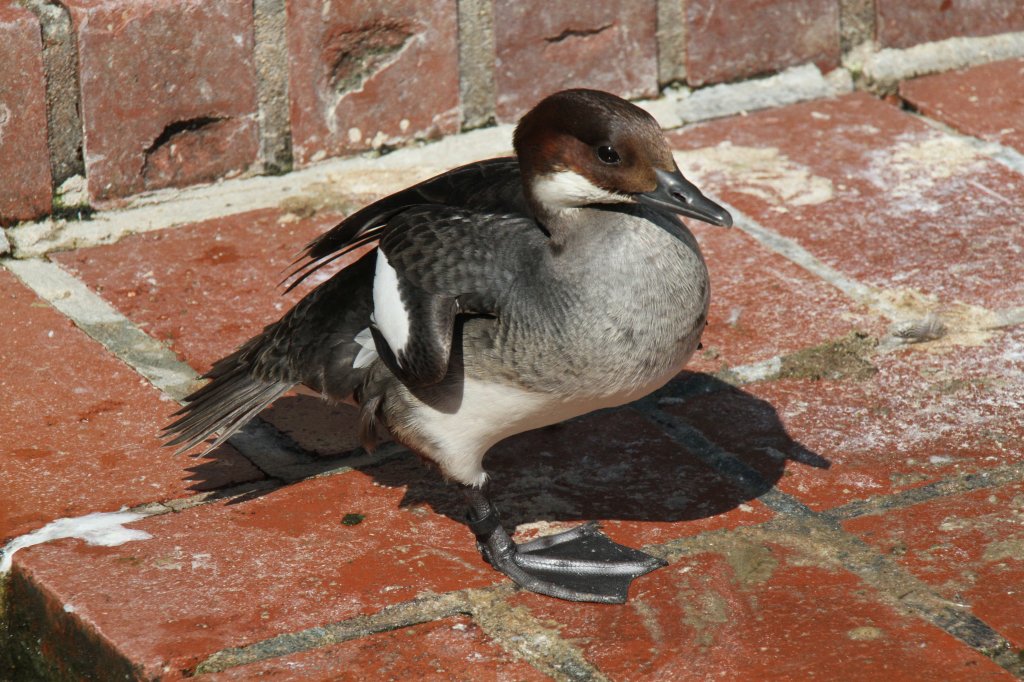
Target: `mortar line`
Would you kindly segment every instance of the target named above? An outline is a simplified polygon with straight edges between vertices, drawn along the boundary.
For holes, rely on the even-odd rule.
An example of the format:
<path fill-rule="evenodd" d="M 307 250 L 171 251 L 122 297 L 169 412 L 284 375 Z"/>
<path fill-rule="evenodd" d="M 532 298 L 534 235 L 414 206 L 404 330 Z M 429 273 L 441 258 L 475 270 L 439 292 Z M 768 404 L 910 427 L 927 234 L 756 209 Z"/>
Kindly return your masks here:
<path fill-rule="evenodd" d="M 1018 677 L 1024 676 L 1024 663 L 1013 653 L 1011 643 L 995 629 L 973 614 L 973 610 L 964 605 L 954 605 L 937 594 L 930 586 L 914 577 L 855 535 L 841 528 L 842 517 L 814 511 L 789 494 L 779 491 L 758 472 L 707 438 L 697 429 L 660 409 L 651 399 L 643 399 L 635 407 L 661 427 L 669 437 L 726 479 L 740 486 L 745 493 L 753 495 L 780 516 L 762 526 L 768 528 L 780 519 L 817 528 L 816 541 L 818 545 L 836 550 L 844 567 L 899 604 L 903 604 L 913 613 L 958 639 Z M 903 585 L 914 584 L 912 598 L 908 601 L 905 594 L 894 594 L 883 586 L 893 581 Z M 964 491 L 954 484 L 947 496 L 951 497 Z M 985 479 L 995 485 L 1000 477 L 991 476 Z M 1024 467 L 1015 467 L 1018 479 Z"/>
<path fill-rule="evenodd" d="M 77 174 L 84 174 L 83 139 L 83 123 L 81 115 L 81 90 L 79 85 L 80 73 L 78 61 L 77 37 L 69 10 L 62 3 L 51 0 L 22 0 L 22 5 L 37 17 L 41 29 L 45 90 L 48 150 L 52 184 L 55 189 L 67 179 Z"/>
<path fill-rule="evenodd" d="M 763 503 L 783 516 L 751 527 L 769 529 L 780 524 L 780 518 L 827 528 L 832 541 L 818 543 L 822 548 L 837 547 L 837 541 L 855 547 L 859 553 L 857 562 L 848 558 L 841 564 L 894 602 L 986 655 L 1009 651 L 1009 644 L 998 632 L 963 608 L 953 609 L 929 587 L 895 565 L 879 569 L 876 562 L 889 560 L 874 548 L 839 526 L 841 520 L 855 516 L 852 506 L 824 512 L 814 512 L 794 498 L 771 487 L 762 493 L 767 484 L 758 473 L 709 440 L 698 430 L 653 406 L 651 399 L 632 406 L 667 429 L 669 436 L 725 477 L 758 494 Z M 208 672 L 330 645 L 336 641 L 331 633 L 342 632 L 350 639 L 464 613 L 470 616 L 497 642 L 512 653 L 523 656 L 521 639 L 509 641 L 493 628 L 500 626 L 500 616 L 487 624 L 487 613 L 479 608 L 444 613 L 433 617 L 431 612 L 414 619 L 395 619 L 395 613 L 412 613 L 419 602 L 413 600 L 384 610 L 357 622 L 350 620 L 286 635 L 215 654 L 199 665 L 198 672 Z M 996 472 L 985 472 L 937 482 L 927 496 L 914 497 L 915 491 L 903 491 L 888 498 L 907 505 L 995 485 L 1024 477 L 1024 464 Z M 563 661 L 556 669 L 558 679 L 593 679 L 600 674 L 577 652 L 567 656 L 563 653 Z M 500 608 L 502 600 L 516 588 L 504 583 L 492 588 L 446 593 L 442 596 L 457 594 L 486 596 L 486 608 Z M 710 535 L 728 536 L 736 531 L 730 529 L 643 547 L 648 551 L 664 554 L 683 543 L 691 543 Z M 914 584 L 915 600 L 908 602 L 883 584 L 894 579 L 901 585 Z M 549 656 L 526 660 L 548 674 L 553 674 L 544 662 Z M 1013 673 L 1011 657 L 1004 655 L 998 662 Z M 579 675 L 563 675 L 567 671 L 580 671 Z M 300 642 L 301 648 L 282 644 Z"/>
<path fill-rule="evenodd" d="M 81 281 L 55 263 L 44 259 L 0 259 L 0 266 L 5 267 L 41 298 L 45 300 L 116 357 L 158 389 L 180 403 L 196 385 L 200 377 L 189 365 L 179 360 L 170 349 L 150 336 Z M 324 459 L 315 457 L 306 452 L 273 426 L 257 417 L 227 441 L 266 476 L 290 483 L 316 476 L 344 474 L 356 467 L 372 466 L 406 453 L 404 448 L 391 444 L 382 447 L 374 453 L 366 453 L 361 447 L 351 452 L 351 456 L 338 459 Z"/>
<path fill-rule="evenodd" d="M 968 145 L 973 149 L 1020 175 L 1024 175 L 1024 154 L 1011 147 L 959 131 L 946 123 L 926 115 L 914 108 L 904 108 L 905 113 L 916 118 L 931 127 L 947 135 Z"/>
<path fill-rule="evenodd" d="M 880 515 L 895 509 L 904 509 L 936 500 L 951 498 L 967 493 L 999 487 L 1007 484 L 1024 481 L 1024 462 L 988 470 L 963 473 L 909 489 L 850 502 L 841 506 L 820 512 L 822 516 L 837 522 L 867 516 Z"/>
<path fill-rule="evenodd" d="M 188 673 L 194 675 L 220 672 L 237 667 L 323 648 L 348 641 L 462 615 L 471 618 L 491 640 L 516 657 L 557 680 L 582 681 L 607 679 L 585 657 L 579 649 L 560 636 L 558 632 L 542 625 L 526 607 L 510 607 L 505 600 L 517 590 L 514 586 L 506 583 L 483 588 L 474 588 L 421 597 L 385 607 L 376 612 L 280 635 L 241 646 L 221 650 L 207 657 Z"/>

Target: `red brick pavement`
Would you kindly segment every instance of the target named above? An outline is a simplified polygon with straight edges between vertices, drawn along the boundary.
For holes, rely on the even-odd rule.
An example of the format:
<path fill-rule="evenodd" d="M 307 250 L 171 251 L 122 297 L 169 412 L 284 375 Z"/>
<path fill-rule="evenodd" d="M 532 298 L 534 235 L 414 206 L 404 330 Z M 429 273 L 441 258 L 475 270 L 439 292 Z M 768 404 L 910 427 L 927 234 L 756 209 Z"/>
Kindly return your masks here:
<path fill-rule="evenodd" d="M 507 581 L 482 562 L 461 519 L 460 496 L 411 455 L 399 455 L 343 473 L 266 488 L 130 523 L 151 536 L 104 548 L 68 538 L 20 550 L 7 580 L 7 621 L 17 665 L 51 675 L 171 679 L 213 670 L 212 679 L 545 679 L 825 678 L 830 679 L 1008 679 L 1021 674 L 1022 461 L 1019 411 L 1024 402 L 1024 337 L 1020 332 L 1022 175 L 889 103 L 857 94 L 694 126 L 672 134 L 684 171 L 779 238 L 771 248 L 743 230 L 694 227 L 712 269 L 714 303 L 703 349 L 687 372 L 652 400 L 508 439 L 488 457 L 496 501 L 524 538 L 598 518 L 612 537 L 669 558 L 671 565 L 636 581 L 626 606 L 576 605 L 507 590 Z M 4 270 L 0 289 L 16 323 L 3 346 L 5 447 L 2 532 L 9 539 L 61 517 L 188 497 L 201 487 L 221 489 L 263 476 L 236 451 L 225 449 L 200 462 L 161 451 L 154 435 L 174 405 Z M 200 371 L 295 302 L 275 288 L 282 269 L 305 241 L 337 220 L 338 213 L 299 220 L 262 210 L 54 256 L 53 260 Z M 351 449 L 351 411 L 296 393 L 264 415 L 310 453 L 334 459 Z M 962 131 L 1018 145 L 1019 131 L 1004 135 L 1006 107 L 955 109 L 953 86 L 941 101 L 911 83 L 903 96 Z M 941 315 L 948 333 L 938 341 L 898 347 L 886 330 L 930 312 Z M 729 372 L 759 362 L 760 374 Z"/>

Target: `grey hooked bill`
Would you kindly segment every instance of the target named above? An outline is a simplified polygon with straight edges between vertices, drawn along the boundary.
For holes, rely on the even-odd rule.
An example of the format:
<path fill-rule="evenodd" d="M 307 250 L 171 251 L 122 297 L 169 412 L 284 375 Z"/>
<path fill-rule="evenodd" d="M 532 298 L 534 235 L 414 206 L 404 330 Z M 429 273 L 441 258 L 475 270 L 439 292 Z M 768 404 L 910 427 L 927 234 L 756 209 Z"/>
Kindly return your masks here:
<path fill-rule="evenodd" d="M 732 217 L 726 209 L 704 196 L 696 186 L 685 178 L 679 170 L 670 171 L 655 169 L 658 185 L 653 191 L 637 195 L 638 202 L 656 209 L 670 212 L 693 218 L 719 226 L 730 227 L 733 223 Z"/>

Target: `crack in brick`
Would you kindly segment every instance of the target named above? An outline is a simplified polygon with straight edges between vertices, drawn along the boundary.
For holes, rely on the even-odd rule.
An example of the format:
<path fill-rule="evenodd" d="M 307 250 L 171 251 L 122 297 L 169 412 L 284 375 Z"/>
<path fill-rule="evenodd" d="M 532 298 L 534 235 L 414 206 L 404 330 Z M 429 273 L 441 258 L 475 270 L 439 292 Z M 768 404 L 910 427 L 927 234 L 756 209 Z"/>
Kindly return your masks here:
<path fill-rule="evenodd" d="M 143 162 L 141 172 L 142 177 L 148 180 L 153 168 L 152 164 L 154 157 L 166 150 L 169 157 L 173 155 L 172 147 L 186 138 L 194 135 L 203 136 L 213 132 L 222 123 L 230 119 L 228 117 L 207 115 L 173 122 L 167 125 L 143 153 Z"/>
<path fill-rule="evenodd" d="M 566 29 L 556 36 L 543 38 L 549 44 L 559 43 L 571 38 L 585 38 L 600 34 L 616 25 L 612 22 L 593 29 L 574 29 L 570 28 Z"/>
<path fill-rule="evenodd" d="M 368 79 L 395 61 L 415 34 L 406 23 L 395 21 L 386 21 L 349 30 L 342 30 L 326 36 L 323 54 L 328 70 L 328 82 L 335 92 L 342 95 L 361 90 Z"/>

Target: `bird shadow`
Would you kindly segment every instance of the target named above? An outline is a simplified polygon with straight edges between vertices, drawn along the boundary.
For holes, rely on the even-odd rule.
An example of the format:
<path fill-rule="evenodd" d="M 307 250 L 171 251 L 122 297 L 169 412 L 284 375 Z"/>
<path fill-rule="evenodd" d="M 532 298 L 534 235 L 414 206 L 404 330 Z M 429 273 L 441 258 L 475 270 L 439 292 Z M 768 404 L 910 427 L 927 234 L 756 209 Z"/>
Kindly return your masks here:
<path fill-rule="evenodd" d="M 767 493 L 784 474 L 788 461 L 825 470 L 831 463 L 790 437 L 775 408 L 763 399 L 706 373 L 684 372 L 654 395 L 636 404 L 595 413 L 510 438 L 493 447 L 483 462 L 490 477 L 488 492 L 509 528 L 540 521 L 622 520 L 668 522 L 696 520 L 722 514 Z M 404 489 L 401 507 L 426 506 L 437 513 L 462 521 L 466 509 L 459 486 L 446 482 L 435 468 L 417 457 L 406 455 L 354 466 L 382 486 Z M 347 457 L 318 457 L 325 471 L 345 465 Z M 203 478 L 207 463 L 193 468 L 191 480 L 198 486 L 210 486 Z M 655 422 L 667 419 L 682 436 L 672 440 Z M 268 490 L 254 490 L 233 501 L 243 501 L 266 494 Z M 722 470 L 728 468 L 745 470 L 744 482 Z"/>

